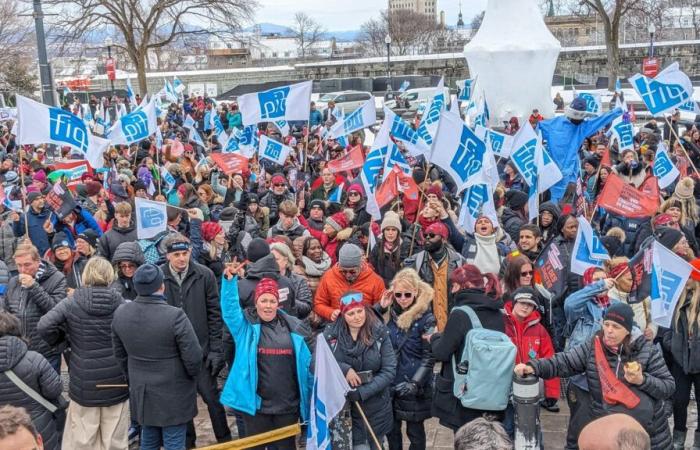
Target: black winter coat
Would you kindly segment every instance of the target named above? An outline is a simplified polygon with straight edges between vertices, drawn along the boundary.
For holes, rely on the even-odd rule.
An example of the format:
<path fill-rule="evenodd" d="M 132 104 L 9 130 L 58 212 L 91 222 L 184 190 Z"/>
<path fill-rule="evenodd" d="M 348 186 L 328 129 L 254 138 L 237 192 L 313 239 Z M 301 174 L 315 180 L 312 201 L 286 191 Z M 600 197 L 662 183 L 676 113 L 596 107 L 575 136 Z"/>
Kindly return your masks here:
<path fill-rule="evenodd" d="M 183 309 L 193 326 L 204 355 L 212 352 L 222 353 L 222 323 L 218 285 L 213 273 L 210 269 L 190 259 L 187 273 L 181 286 L 176 281 L 168 263 L 164 264 L 160 267 L 164 274 L 165 294 L 168 304 Z"/>
<path fill-rule="evenodd" d="M 0 395 L 1 403 L 25 408 L 30 415 L 33 423 L 44 439 L 44 449 L 53 450 L 60 448 L 60 444 L 53 415 L 43 406 L 33 400 L 12 382 L 2 372 L 12 370 L 20 379 L 50 402 L 57 405 L 62 391 L 61 378 L 42 355 L 33 351 L 29 351 L 26 343 L 18 337 L 10 336 L 2 336 L 0 340 Z"/>
<path fill-rule="evenodd" d="M 700 328 L 697 321 L 689 325 L 687 314 L 690 307 L 693 291 L 686 290 L 679 301 L 681 303 L 673 317 L 670 329 L 664 328 L 659 328 L 658 335 L 661 341 L 663 349 L 667 352 L 671 354 L 675 363 L 682 368 L 685 374 L 696 374 L 700 373 Z"/>
<path fill-rule="evenodd" d="M 42 316 L 48 312 L 66 297 L 66 281 L 64 275 L 48 262 L 42 261 L 35 283 L 27 289 L 21 287 L 18 276 L 13 277 L 8 284 L 6 294 L 0 305 L 5 310 L 13 314 L 20 320 L 22 335 L 29 340 L 29 349 L 41 353 L 45 358 L 59 354 L 58 349 L 44 341 L 37 332 L 37 324 Z"/>
<path fill-rule="evenodd" d="M 484 411 L 463 407 L 459 399 L 454 396 L 453 392 L 454 376 L 452 366 L 452 357 L 461 361 L 466 335 L 472 328 L 471 320 L 465 312 L 453 309 L 450 313 L 443 333 L 435 333 L 430 342 L 434 359 L 443 362 L 440 374 L 437 376 L 432 407 L 432 414 L 437 417 L 442 425 L 455 430 L 474 419 L 480 417 Z M 459 290 L 455 295 L 455 307 L 465 305 L 471 307 L 477 315 L 483 327 L 487 329 L 505 332 L 504 317 L 502 310 L 503 304 L 501 300 L 494 299 L 486 295 L 483 290 L 475 289 Z"/>
<path fill-rule="evenodd" d="M 111 328 L 114 312 L 124 301 L 116 291 L 105 287 L 84 287 L 76 290 L 71 298 L 66 298 L 48 313 L 41 318 L 37 327 L 40 334 L 47 343 L 55 345 L 67 335 L 71 350 L 71 356 L 68 361 L 70 374 L 69 395 L 72 400 L 85 407 L 102 407 L 111 406 L 128 400 L 128 388 L 113 388 L 105 389 L 95 387 L 101 384 L 122 384 L 126 383 L 123 373 L 113 354 Z"/>
<path fill-rule="evenodd" d="M 184 311 L 167 304 L 164 296 L 151 296 L 140 296 L 134 301 L 121 305 L 115 312 L 112 327 L 114 355 L 128 379 L 132 416 L 141 425 L 164 427 L 183 424 L 197 416 L 197 401 L 196 378 L 202 366 L 203 354 L 194 330 Z"/>
<path fill-rule="evenodd" d="M 506 207 L 503 211 L 501 218 L 501 222 L 503 226 L 503 230 L 509 235 L 514 242 L 518 242 L 520 229 L 523 225 L 527 223 L 521 216 L 511 209 Z"/>
<path fill-rule="evenodd" d="M 636 361 L 641 365 L 645 380 L 637 388 L 649 396 L 654 402 L 654 413 L 651 428 L 646 430 L 651 438 L 651 448 L 657 450 L 672 449 L 672 442 L 664 402 L 672 396 L 675 390 L 675 382 L 667 367 L 660 351 L 634 328 L 631 344 L 631 354 L 621 358 L 603 346 L 609 365 L 617 374 L 618 378 L 624 381 L 623 365 L 629 361 Z M 527 362 L 535 369 L 535 375 L 545 379 L 557 377 L 570 377 L 577 374 L 585 374 L 590 389 L 592 414 L 595 419 L 604 415 L 602 394 L 599 376 L 595 361 L 594 344 L 595 337 L 586 343 L 564 352 L 558 353 L 548 359 L 538 359 Z"/>
<path fill-rule="evenodd" d="M 111 261 L 119 245 L 125 242 L 137 242 L 137 234 L 135 225 L 131 225 L 125 228 L 121 228 L 117 226 L 116 221 L 112 228 L 100 237 L 97 246 L 98 254 Z"/>
<path fill-rule="evenodd" d="M 392 251 L 388 253 L 384 251 L 384 238 L 379 238 L 376 244 L 369 254 L 369 262 L 372 266 L 377 274 L 383 279 L 387 288 L 395 275 L 401 268 L 402 262 L 408 258 L 410 251 L 411 241 L 401 236 L 400 245 L 396 246 Z"/>
<path fill-rule="evenodd" d="M 388 329 L 382 324 L 377 325 L 372 331 L 373 342 L 367 346 L 359 341 L 353 341 L 343 320 L 338 320 L 324 330 L 324 335 L 344 375 L 352 368 L 355 372 L 372 371 L 372 381 L 357 387 L 361 397 L 360 405 L 377 437 L 384 436 L 393 429 L 393 418 L 391 396 L 391 385 L 395 377 L 397 361 L 391 342 Z M 356 408 L 352 407 L 352 430 L 353 444 L 357 445 L 364 442 L 371 442 L 371 437 L 366 433 L 364 423 Z"/>

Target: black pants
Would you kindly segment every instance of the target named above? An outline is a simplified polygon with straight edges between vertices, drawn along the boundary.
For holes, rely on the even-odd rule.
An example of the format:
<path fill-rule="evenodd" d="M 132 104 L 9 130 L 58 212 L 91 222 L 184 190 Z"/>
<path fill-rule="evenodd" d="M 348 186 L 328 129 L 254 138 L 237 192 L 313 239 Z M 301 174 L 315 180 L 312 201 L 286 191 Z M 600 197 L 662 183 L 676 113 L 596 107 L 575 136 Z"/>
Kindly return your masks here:
<path fill-rule="evenodd" d="M 286 414 L 274 415 L 258 413 L 254 416 L 249 415 L 245 413 L 240 413 L 242 414 L 247 436 L 251 436 L 294 424 L 299 422 L 299 414 Z M 263 450 L 267 449 L 288 450 L 296 450 L 296 445 L 294 436 L 256 447 L 251 447 L 251 449 Z"/>
<path fill-rule="evenodd" d="M 695 389 L 695 395 L 697 407 L 700 408 L 700 374 L 685 374 L 681 366 L 674 362 L 670 366 L 670 371 L 675 381 L 676 387 L 673 397 L 673 413 L 674 431 L 679 431 L 683 432 L 687 431 L 687 410 L 690 400 L 691 387 Z M 700 426 L 700 419 L 697 424 Z"/>
<path fill-rule="evenodd" d="M 410 441 L 409 450 L 426 450 L 426 435 L 423 421 L 415 422 L 406 421 L 406 433 Z M 402 420 L 394 420 L 393 428 L 387 435 L 389 450 L 403 450 L 402 435 Z"/>
<path fill-rule="evenodd" d="M 219 399 L 220 393 L 217 384 L 216 377 L 212 376 L 209 370 L 203 368 L 200 372 L 197 379 L 197 391 L 207 406 L 215 437 L 219 443 L 232 440 L 232 436 L 228 424 L 225 410 Z M 194 448 L 196 441 L 196 433 L 193 421 L 187 422 L 186 448 Z"/>
<path fill-rule="evenodd" d="M 581 431 L 592 419 L 591 402 L 589 393 L 569 381 L 568 385 L 567 400 L 570 410 L 570 414 L 569 423 L 567 431 L 566 446 L 566 450 L 573 450 L 578 449 L 578 438 Z"/>

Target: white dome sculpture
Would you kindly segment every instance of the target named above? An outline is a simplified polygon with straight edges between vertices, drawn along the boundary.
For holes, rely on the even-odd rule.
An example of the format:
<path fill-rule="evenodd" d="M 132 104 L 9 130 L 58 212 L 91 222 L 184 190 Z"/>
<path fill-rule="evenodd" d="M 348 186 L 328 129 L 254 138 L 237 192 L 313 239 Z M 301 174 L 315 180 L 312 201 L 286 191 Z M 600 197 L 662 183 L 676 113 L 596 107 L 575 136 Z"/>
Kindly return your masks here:
<path fill-rule="evenodd" d="M 518 117 L 521 122 L 529 117 L 533 108 L 537 108 L 544 117 L 552 117 L 554 110 L 551 94 L 551 84 L 561 46 L 545 25 L 541 12 L 535 0 L 489 0 L 482 24 L 475 36 L 464 48 L 471 78 L 477 77 L 475 99 L 483 89 L 489 110 L 492 126 L 500 126 L 512 116 Z"/>

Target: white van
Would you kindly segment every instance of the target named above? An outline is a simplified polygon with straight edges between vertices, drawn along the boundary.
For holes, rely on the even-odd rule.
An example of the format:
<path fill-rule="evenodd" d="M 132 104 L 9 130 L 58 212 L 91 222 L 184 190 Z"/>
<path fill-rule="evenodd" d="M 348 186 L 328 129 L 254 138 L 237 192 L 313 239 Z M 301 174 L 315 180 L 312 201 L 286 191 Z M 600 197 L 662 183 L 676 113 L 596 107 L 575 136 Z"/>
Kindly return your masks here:
<path fill-rule="evenodd" d="M 413 111 L 418 110 L 420 104 L 429 104 L 432 100 L 436 92 L 436 87 L 429 87 L 425 88 L 419 88 L 409 89 L 400 95 L 398 104 L 401 106 L 397 106 L 397 100 L 387 100 L 384 105 L 390 109 L 394 109 L 398 108 L 403 109 L 408 101 L 409 107 L 406 109 Z M 446 100 L 446 104 L 449 105 L 450 101 L 450 97 L 449 88 L 445 87 L 444 92 Z"/>
<path fill-rule="evenodd" d="M 368 92 L 358 91 L 343 91 L 339 92 L 333 92 L 324 94 L 315 102 L 316 106 L 319 111 L 324 111 L 330 101 L 334 101 L 337 107 L 344 111 L 346 115 L 361 107 L 366 101 L 372 98 L 372 94 Z"/>

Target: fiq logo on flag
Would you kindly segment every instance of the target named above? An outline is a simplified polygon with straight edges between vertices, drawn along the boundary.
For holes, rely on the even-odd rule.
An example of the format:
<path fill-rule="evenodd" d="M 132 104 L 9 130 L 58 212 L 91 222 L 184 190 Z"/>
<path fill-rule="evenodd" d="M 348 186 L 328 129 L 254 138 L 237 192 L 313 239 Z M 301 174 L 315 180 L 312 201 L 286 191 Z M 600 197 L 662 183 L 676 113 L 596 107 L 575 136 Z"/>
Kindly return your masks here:
<path fill-rule="evenodd" d="M 136 197 L 135 204 L 137 224 L 137 235 L 138 239 L 148 239 L 167 229 L 167 207 L 165 203 L 148 200 Z"/>
<path fill-rule="evenodd" d="M 64 142 L 79 150 L 85 154 L 89 146 L 89 137 L 85 122 L 78 117 L 59 108 L 51 107 L 49 110 L 50 132 L 50 139 Z"/>
<path fill-rule="evenodd" d="M 692 83 L 688 76 L 679 70 L 679 64 L 676 62 L 666 68 L 653 79 L 648 78 L 641 74 L 637 74 L 629 79 L 635 89 L 640 96 L 647 107 L 652 114 L 658 114 L 680 106 L 692 99 L 693 89 Z"/>
<path fill-rule="evenodd" d="M 286 110 L 286 101 L 291 89 L 289 85 L 284 87 L 258 93 L 257 95 L 260 106 L 261 116 L 262 119 L 276 119 L 285 116 Z"/>
<path fill-rule="evenodd" d="M 129 141 L 137 141 L 145 139 L 149 136 L 148 123 L 148 118 L 146 112 L 142 110 L 138 110 L 121 118 L 123 133 Z"/>

